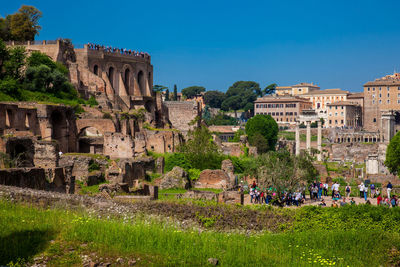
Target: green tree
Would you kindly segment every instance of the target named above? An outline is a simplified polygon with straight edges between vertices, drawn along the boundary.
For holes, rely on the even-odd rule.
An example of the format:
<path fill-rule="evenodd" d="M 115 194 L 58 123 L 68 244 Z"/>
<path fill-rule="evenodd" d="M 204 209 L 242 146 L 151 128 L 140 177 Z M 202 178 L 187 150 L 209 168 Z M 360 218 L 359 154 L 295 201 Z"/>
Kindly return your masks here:
<path fill-rule="evenodd" d="M 169 94 L 169 89 L 167 88 L 165 92 L 165 101 L 170 101 Z"/>
<path fill-rule="evenodd" d="M 248 120 L 245 127 L 249 140 L 250 145 L 254 145 L 256 141 L 259 143 L 260 138 L 254 139 L 256 133 L 261 134 L 265 139 L 268 145 L 268 151 L 275 149 L 275 146 L 278 139 L 278 133 L 279 129 L 277 124 L 275 120 L 269 115 L 263 115 L 259 114 Z"/>
<path fill-rule="evenodd" d="M 225 93 L 218 91 L 207 91 L 204 95 L 204 102 L 207 106 L 208 105 L 213 108 L 221 108 L 221 105 L 222 103 L 225 99 L 226 98 Z"/>
<path fill-rule="evenodd" d="M 241 107 L 242 109 L 242 100 L 240 96 L 236 95 L 234 96 L 232 96 L 226 99 L 222 102 L 221 109 L 225 111 L 234 110 L 235 114 L 235 118 L 237 118 L 237 109 L 238 111 Z"/>
<path fill-rule="evenodd" d="M 12 97 L 16 99 L 16 100 L 19 99 L 21 94 L 20 95 L 21 84 L 16 81 L 17 80 L 10 78 L 12 77 L 7 77 L 4 79 L 0 80 L 0 92 L 1 92 Z"/>
<path fill-rule="evenodd" d="M 20 47 L 19 46 L 9 49 L 9 53 L 8 58 L 3 64 L 4 68 L 4 72 L 5 76 L 11 77 L 13 79 L 17 80 L 21 80 L 22 76 L 22 70 L 25 64 L 26 52 L 24 47 Z"/>
<path fill-rule="evenodd" d="M 220 168 L 221 162 L 223 157 L 218 151 L 218 147 L 214 142 L 211 134 L 206 126 L 201 126 L 192 131 L 189 132 L 188 137 L 188 141 L 184 144 L 179 147 L 179 149 L 185 156 L 185 158 L 192 167 L 193 168 L 201 170 L 208 169 L 215 169 Z"/>
<path fill-rule="evenodd" d="M 222 102 L 221 107 L 222 110 L 228 110 L 230 109 L 235 110 L 235 115 L 237 110 L 242 109 L 253 111 L 254 107 L 253 103 L 257 98 L 257 96 L 261 96 L 262 92 L 259 84 L 253 81 L 237 81 L 230 87 L 228 89 L 226 93 L 226 99 Z"/>
<path fill-rule="evenodd" d="M 175 83 L 174 88 L 173 100 L 176 101 L 178 100 L 178 97 L 177 86 Z"/>
<path fill-rule="evenodd" d="M 298 156 L 292 155 L 286 150 L 280 150 L 276 152 L 272 151 L 258 156 L 255 160 L 256 164 L 252 166 L 251 174 L 255 176 L 258 180 L 259 185 L 264 188 L 272 187 L 275 188 L 278 195 L 278 199 L 282 199 L 284 192 L 295 192 L 301 190 L 304 186 L 306 184 L 316 179 L 318 172 L 312 164 L 312 157 L 305 152 Z"/>
<path fill-rule="evenodd" d="M 206 90 L 204 87 L 200 86 L 192 86 L 190 87 L 189 87 L 182 89 L 182 95 L 183 95 L 188 99 L 190 99 L 198 95 Z"/>
<path fill-rule="evenodd" d="M 240 142 L 240 137 L 243 135 L 245 135 L 245 131 L 244 130 L 240 128 L 241 129 L 238 129 L 235 133 L 233 138 L 228 141 L 230 142 Z"/>
<path fill-rule="evenodd" d="M 217 115 L 210 118 L 205 118 L 204 116 L 204 119 L 207 125 L 236 125 L 238 124 L 238 120 L 234 118 L 229 116 L 222 113 L 218 113 Z"/>
<path fill-rule="evenodd" d="M 251 145 L 255 146 L 257 149 L 257 153 L 259 154 L 263 154 L 269 151 L 270 149 L 267 139 L 261 134 L 262 133 L 257 132 L 252 136 L 251 141 Z"/>
<path fill-rule="evenodd" d="M 153 87 L 153 91 L 156 92 L 162 92 L 167 89 L 167 87 L 162 85 L 154 85 Z"/>
<path fill-rule="evenodd" d="M 387 148 L 386 155 L 385 165 L 386 165 L 391 173 L 396 175 L 400 173 L 400 132 L 398 132 L 391 140 Z"/>
<path fill-rule="evenodd" d="M 18 41 L 30 41 L 34 40 L 34 38 L 38 33 L 41 28 L 38 23 L 39 19 L 41 18 L 42 14 L 39 10 L 32 6 L 27 6 L 25 5 L 20 8 L 18 12 L 12 15 L 8 15 L 6 19 L 6 23 L 9 27 L 10 33 L 12 39 Z"/>
<path fill-rule="evenodd" d="M 275 93 L 276 88 L 277 84 L 273 83 L 274 84 L 271 84 L 265 87 L 263 91 L 263 95 L 270 95 L 274 93 Z"/>

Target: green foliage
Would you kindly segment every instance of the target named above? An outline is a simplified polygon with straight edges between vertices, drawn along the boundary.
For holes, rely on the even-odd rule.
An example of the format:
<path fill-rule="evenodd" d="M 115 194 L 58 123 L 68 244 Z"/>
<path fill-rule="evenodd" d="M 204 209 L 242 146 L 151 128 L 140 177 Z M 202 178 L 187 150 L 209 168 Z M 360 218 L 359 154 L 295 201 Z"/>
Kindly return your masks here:
<path fill-rule="evenodd" d="M 207 91 L 204 95 L 204 102 L 207 106 L 208 105 L 213 108 L 221 108 L 221 105 L 222 103 L 225 99 L 226 98 L 225 93 L 218 91 Z"/>
<path fill-rule="evenodd" d="M 93 98 L 90 102 L 80 99 L 77 92 L 68 80 L 68 71 L 66 67 L 60 63 L 54 62 L 46 55 L 39 52 L 32 52 L 30 56 L 26 59 L 25 57 L 26 53 L 24 47 L 15 47 L 8 49 L 4 49 L 4 44 L 0 39 L 0 61 L 3 59 L 0 71 L 0 99 L 3 101 L 34 101 L 42 103 L 53 103 L 71 105 L 77 113 L 84 112 L 83 108 L 79 105 L 84 103 L 93 104 Z"/>
<path fill-rule="evenodd" d="M 95 170 L 100 170 L 100 166 L 96 161 L 92 160 L 89 162 L 88 171 L 90 172 L 97 171 Z"/>
<path fill-rule="evenodd" d="M 21 97 L 21 86 L 16 80 L 9 77 L 4 78 L 6 79 L 0 80 L 0 93 L 1 91 L 4 95 L 8 95 L 11 99 L 17 99 Z M 2 101 L 7 101 L 7 99 L 2 99 Z"/>
<path fill-rule="evenodd" d="M 168 153 L 166 154 L 165 155 L 165 162 L 164 171 L 167 172 L 171 171 L 175 166 L 178 166 L 186 170 L 187 171 L 192 168 L 191 164 L 185 159 L 185 155 L 182 153 Z"/>
<path fill-rule="evenodd" d="M 188 170 L 189 178 L 192 180 L 197 180 L 199 178 L 201 171 L 201 170 L 193 168 L 192 168 Z"/>
<path fill-rule="evenodd" d="M 105 259 L 112 255 L 123 258 L 140 257 L 139 265 L 148 266 L 200 266 L 207 265 L 207 259 L 211 257 L 218 259 L 221 266 L 318 266 L 322 265 L 337 266 L 397 266 L 399 262 L 393 262 L 393 250 L 398 258 L 399 242 L 399 209 L 390 209 L 365 205 L 344 207 L 337 209 L 311 206 L 283 211 L 296 217 L 293 225 L 277 220 L 275 214 L 282 211 L 270 211 L 263 207 L 252 210 L 252 214 L 260 214 L 271 218 L 268 223 L 281 225 L 281 232 L 271 233 L 267 231 L 241 233 L 217 231 L 201 231 L 191 228 L 182 229 L 167 221 L 136 217 L 125 220 L 112 217 L 103 219 L 73 210 L 57 209 L 41 209 L 26 205 L 0 201 L 0 265 L 13 266 L 10 262 L 17 263 L 21 266 L 32 265 L 32 258 L 45 254 L 48 266 L 82 266 L 80 255 L 94 255 Z M 198 213 L 194 212 L 194 219 L 205 227 L 214 228 L 220 221 L 239 218 L 229 216 L 242 213 L 246 208 L 233 206 L 219 215 Z M 222 206 L 209 206 L 209 210 L 216 210 Z M 191 210 L 196 205 L 190 205 L 187 209 Z"/>
<path fill-rule="evenodd" d="M 178 97 L 177 86 L 175 83 L 174 87 L 173 96 L 173 100 L 176 101 L 178 100 Z"/>
<path fill-rule="evenodd" d="M 98 105 L 98 103 L 95 98 L 94 96 L 91 96 L 87 102 L 91 107 L 93 107 Z"/>
<path fill-rule="evenodd" d="M 104 112 L 103 115 L 103 119 L 108 119 L 112 120 L 112 115 L 108 112 Z"/>
<path fill-rule="evenodd" d="M 25 48 L 23 47 L 18 46 L 10 49 L 8 49 L 8 55 L 6 56 L 7 60 L 3 62 L 3 64 L 4 72 L 3 77 L 9 77 L 18 81 L 22 80 L 22 70 L 25 64 L 26 54 Z"/>
<path fill-rule="evenodd" d="M 306 152 L 298 156 L 292 155 L 286 150 L 280 150 L 278 151 L 271 151 L 265 154 L 260 155 L 255 159 L 255 163 L 251 171 L 254 176 L 258 178 L 259 184 L 263 187 L 272 187 L 276 188 L 277 194 L 281 197 L 284 191 L 294 192 L 300 189 L 303 184 L 313 181 L 317 178 L 318 172 L 312 164 L 313 160 Z"/>
<path fill-rule="evenodd" d="M 244 129 L 241 128 L 239 129 L 235 132 L 234 137 L 229 140 L 229 142 L 239 142 L 240 140 L 240 136 L 241 136 L 246 134 Z"/>
<path fill-rule="evenodd" d="M 184 96 L 188 99 L 190 99 L 201 93 L 201 92 L 205 92 L 207 90 L 204 87 L 200 86 L 190 86 L 192 87 L 188 87 L 181 90 L 183 96 Z"/>
<path fill-rule="evenodd" d="M 179 147 L 179 150 L 183 153 L 185 158 L 190 165 L 194 168 L 201 170 L 207 169 L 208 168 L 212 169 L 216 169 L 220 168 L 222 159 L 222 155 L 218 151 L 218 147 L 213 141 L 211 134 L 207 128 L 203 126 L 197 128 L 193 131 L 189 131 L 188 137 L 188 141 Z"/>
<path fill-rule="evenodd" d="M 278 137 L 277 139 L 279 129 L 277 124 L 275 120 L 269 115 L 263 115 L 259 114 L 248 120 L 245 127 L 249 140 L 250 145 L 259 145 L 261 151 L 267 151 L 274 150 Z M 260 138 L 259 135 L 262 135 L 265 139 L 265 141 Z M 266 142 L 269 147 L 265 148 L 265 142 Z M 259 149 L 259 147 L 256 148 Z"/>
<path fill-rule="evenodd" d="M 218 113 L 217 115 L 210 118 L 204 118 L 205 121 L 207 125 L 236 125 L 238 124 L 238 120 L 237 119 L 230 116 L 226 115 L 222 113 Z"/>
<path fill-rule="evenodd" d="M 271 84 L 265 87 L 262 93 L 264 94 L 262 95 L 260 96 L 266 95 L 270 95 L 274 93 L 275 93 L 276 88 L 277 84 L 273 83 L 274 84 Z"/>
<path fill-rule="evenodd" d="M 400 132 L 398 132 L 391 140 L 387 148 L 386 155 L 385 165 L 386 165 L 391 173 L 395 174 L 399 174 L 400 172 Z"/>
<path fill-rule="evenodd" d="M 267 139 L 261 134 L 261 133 L 257 132 L 252 136 L 250 143 L 257 148 L 257 152 L 258 154 L 262 154 L 267 152 L 272 149 L 270 149 Z"/>
<path fill-rule="evenodd" d="M 153 91 L 156 92 L 161 92 L 167 89 L 168 89 L 168 87 L 161 85 L 154 85 L 153 87 Z"/>
<path fill-rule="evenodd" d="M 8 15 L 4 18 L 0 18 L 0 39 L 6 40 L 25 41 L 32 41 L 38 33 L 41 28 L 38 23 L 39 19 L 41 18 L 42 14 L 39 10 L 32 6 L 23 5 L 15 14 Z"/>
<path fill-rule="evenodd" d="M 253 102 L 256 100 L 257 96 L 262 94 L 260 86 L 258 83 L 251 81 L 237 81 L 230 87 L 228 89 L 226 93 L 226 98 L 221 105 L 221 109 L 227 111 L 231 109 L 236 111 L 240 109 L 253 110 L 254 108 Z"/>
<path fill-rule="evenodd" d="M 165 101 L 170 101 L 170 95 L 168 87 L 166 90 L 165 97 Z"/>

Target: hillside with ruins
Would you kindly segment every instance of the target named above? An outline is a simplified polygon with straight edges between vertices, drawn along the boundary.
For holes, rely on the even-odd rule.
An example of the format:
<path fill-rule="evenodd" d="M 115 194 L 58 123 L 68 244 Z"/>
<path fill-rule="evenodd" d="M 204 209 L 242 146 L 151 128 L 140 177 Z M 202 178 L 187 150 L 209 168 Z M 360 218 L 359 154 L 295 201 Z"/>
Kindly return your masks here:
<path fill-rule="evenodd" d="M 350 45 L 364 43 L 365 30 L 374 41 L 377 37 L 372 22 L 357 18 L 368 25 L 354 34 L 326 16 L 325 12 L 357 28 L 354 17 L 359 10 L 374 11 L 366 4 L 350 16 L 341 18 L 333 11 L 336 6 L 347 12 L 352 3 L 337 3 L 327 8 L 296 2 L 283 8 L 274 3 L 209 4 L 162 2 L 83 3 L 73 0 L 67 6 L 60 3 L 37 3 L 40 8 L 8 2 L 1 8 L 0 21 L 0 266 L 81 266 L 90 267 L 133 266 L 400 266 L 400 73 L 388 74 L 389 59 L 399 61 L 393 47 L 377 51 L 377 47 L 362 47 L 368 52 L 361 55 L 353 48 L 341 49 L 343 37 L 356 39 Z M 297 17 L 304 7 L 312 15 L 312 25 L 302 26 L 309 19 Z M 342 55 L 350 58 L 359 56 L 357 63 L 338 62 Z M 371 56 L 390 51 L 383 64 Z M 327 49 L 325 34 L 339 47 Z M 379 40 L 380 45 L 396 44 Z M 378 37 L 382 38 L 383 29 L 379 28 Z M 280 28 L 289 21 L 290 28 Z M 286 14 L 285 20 L 275 14 Z M 336 28 L 344 35 L 336 36 Z M 392 21 L 388 15 L 382 21 Z"/>

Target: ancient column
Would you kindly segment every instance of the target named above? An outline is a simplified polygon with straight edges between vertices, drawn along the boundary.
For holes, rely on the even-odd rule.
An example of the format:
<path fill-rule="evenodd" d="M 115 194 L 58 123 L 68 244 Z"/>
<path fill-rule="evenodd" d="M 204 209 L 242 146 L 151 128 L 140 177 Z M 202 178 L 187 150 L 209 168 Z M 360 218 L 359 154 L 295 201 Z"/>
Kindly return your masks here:
<path fill-rule="evenodd" d="M 307 129 L 306 130 L 306 149 L 307 149 L 309 153 L 311 149 L 311 134 L 310 121 L 307 121 L 306 124 Z"/>
<path fill-rule="evenodd" d="M 322 135 L 321 122 L 319 119 L 317 122 L 318 126 L 317 141 L 317 145 L 319 153 L 318 155 L 317 153 L 317 160 L 320 161 L 322 160 Z"/>
<path fill-rule="evenodd" d="M 299 126 L 299 122 L 296 123 L 295 134 L 295 140 L 296 144 L 295 149 L 295 154 L 298 155 L 300 154 L 300 135 Z"/>

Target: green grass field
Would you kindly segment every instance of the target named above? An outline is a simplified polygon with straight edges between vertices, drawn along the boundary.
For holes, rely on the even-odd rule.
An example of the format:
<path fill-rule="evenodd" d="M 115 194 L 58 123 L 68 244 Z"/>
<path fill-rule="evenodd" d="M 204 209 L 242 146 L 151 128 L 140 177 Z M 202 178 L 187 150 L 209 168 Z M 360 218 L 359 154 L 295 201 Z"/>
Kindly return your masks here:
<path fill-rule="evenodd" d="M 341 217 L 333 218 L 337 224 L 328 217 L 332 209 L 307 209 L 297 214 L 304 222 L 285 232 L 277 233 L 262 232 L 262 233 L 247 234 L 206 231 L 201 232 L 196 229 L 179 229 L 172 224 L 138 217 L 129 221 L 118 219 L 97 219 L 82 212 L 42 209 L 0 201 L 0 265 L 26 263 L 38 255 L 49 258 L 48 265 L 57 266 L 82 266 L 81 255 L 97 255 L 112 262 L 118 257 L 139 259 L 137 266 L 207 266 L 207 258 L 217 258 L 222 266 L 387 266 L 391 264 L 389 251 L 398 251 L 400 244 L 399 234 L 380 226 L 369 229 L 363 224 L 357 230 L 357 219 L 347 225 L 355 228 L 340 227 L 343 217 L 347 212 L 342 210 Z M 377 212 L 388 220 L 396 220 L 399 212 L 375 207 Z M 318 214 L 317 219 L 324 227 L 308 224 L 310 214 Z M 356 212 L 368 212 L 375 209 L 360 207 Z M 391 212 L 388 218 L 387 212 Z"/>

